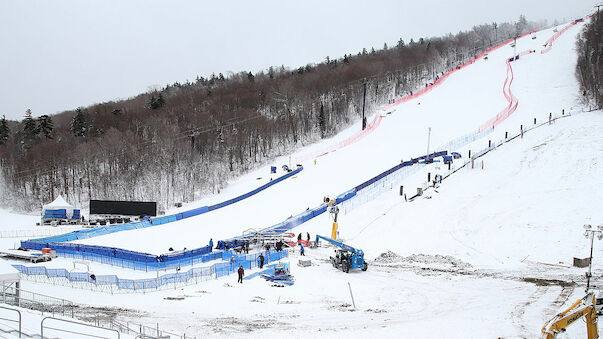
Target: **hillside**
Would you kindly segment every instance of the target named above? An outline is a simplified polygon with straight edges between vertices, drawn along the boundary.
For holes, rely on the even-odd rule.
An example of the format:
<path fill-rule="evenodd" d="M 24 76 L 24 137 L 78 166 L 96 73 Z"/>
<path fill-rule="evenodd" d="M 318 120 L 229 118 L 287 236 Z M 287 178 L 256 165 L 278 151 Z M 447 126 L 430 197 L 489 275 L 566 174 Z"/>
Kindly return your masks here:
<path fill-rule="evenodd" d="M 338 221 L 341 239 L 366 253 L 370 269 L 346 274 L 333 268 L 328 260 L 333 247 L 306 248 L 306 258 L 301 258 L 297 247 L 288 252 L 295 285 L 277 289 L 258 277 L 237 284 L 233 275 L 157 291 L 105 293 L 93 284 L 47 284 L 53 281 L 26 279 L 23 289 L 44 289 L 46 293 L 93 305 L 131 310 L 118 315 L 119 320 L 168 324 L 173 331 L 207 337 L 250 337 L 284 335 L 296 337 L 361 338 L 383 336 L 418 338 L 530 338 L 539 336 L 541 326 L 561 309 L 584 295 L 584 269 L 571 267 L 573 257 L 587 257 L 590 244 L 583 236 L 583 224 L 602 225 L 603 219 L 601 185 L 603 181 L 603 111 L 587 111 L 579 104 L 580 88 L 574 75 L 576 62 L 575 40 L 584 26 L 583 22 L 569 27 L 545 53 L 542 44 L 564 25 L 520 37 L 515 48 L 508 43 L 454 72 L 424 94 L 380 108 L 368 120 L 381 119 L 378 125 L 360 138 L 358 124 L 322 142 L 304 147 L 290 156 L 305 167 L 299 174 L 240 202 L 209 213 L 161 225 L 79 240 L 75 243 L 101 245 L 162 254 L 169 247 L 203 247 L 211 237 L 215 240 L 236 236 L 250 228 L 265 228 L 322 203 L 324 196 L 336 196 L 405 160 L 427 153 L 427 129 L 431 127 L 430 152 L 463 135 L 484 136 L 453 149 L 463 155 L 453 163 L 457 171 L 411 202 L 398 194 L 402 184 L 408 199 L 427 180 L 427 174 L 447 174 L 447 168 L 440 162 L 420 166 L 405 178 L 388 182 L 342 204 Z M 271 180 L 267 166 L 240 177 L 220 193 L 184 206 L 188 209 L 229 199 Z M 113 274 L 130 279 L 153 278 L 160 273 L 130 270 L 93 262 L 89 267 L 97 274 Z M 332 219 L 325 213 L 291 230 L 296 233 L 330 235 Z M 603 270 L 603 243 L 594 242 L 593 284 L 598 287 Z M 474 153 L 487 147 L 490 140 L 498 146 L 461 169 L 470 150 Z M 501 112 L 510 114 L 486 133 L 478 134 L 478 128 Z M 581 320 L 566 332 L 566 338 L 583 338 L 585 330 Z M 71 269 L 72 259 L 60 258 L 44 265 Z M 312 259 L 311 267 L 297 267 L 298 259 Z M 268 165 L 289 164 L 289 156 L 283 156 Z M 508 63 L 514 52 L 534 51 Z M 511 137 L 519 134 L 521 125 L 524 135 L 504 141 L 507 131 Z M 510 102 L 517 105 L 513 112 L 506 110 Z M 181 268 L 161 272 L 176 274 Z M 556 119 L 547 124 L 550 115 Z"/>

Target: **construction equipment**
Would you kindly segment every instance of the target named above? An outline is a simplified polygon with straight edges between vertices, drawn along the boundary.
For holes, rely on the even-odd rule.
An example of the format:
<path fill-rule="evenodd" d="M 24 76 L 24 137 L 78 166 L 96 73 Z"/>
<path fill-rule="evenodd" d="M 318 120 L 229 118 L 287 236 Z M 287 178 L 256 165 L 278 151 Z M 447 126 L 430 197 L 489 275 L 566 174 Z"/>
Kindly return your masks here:
<path fill-rule="evenodd" d="M 594 293 L 590 292 L 584 297 L 578 300 L 568 308 L 548 321 L 542 329 L 542 339 L 551 339 L 556 338 L 559 333 L 564 332 L 566 328 L 580 318 L 584 317 L 586 323 L 588 339 L 594 339 L 599 338 L 597 323 L 597 316 L 601 314 L 601 308 L 603 305 L 603 299 L 599 298 L 596 298 Z"/>
<path fill-rule="evenodd" d="M 318 247 L 319 240 L 322 239 L 338 247 L 335 257 L 331 257 L 331 262 L 334 267 L 341 270 L 346 273 L 349 273 L 350 268 L 358 268 L 363 271 L 367 271 L 368 265 L 364 259 L 364 254 L 362 250 L 354 248 L 339 241 L 334 240 L 320 235 L 316 235 L 315 243 Z"/>
<path fill-rule="evenodd" d="M 328 203 L 328 210 L 331 215 L 332 215 L 334 220 L 332 230 L 332 234 L 331 238 L 336 240 L 338 232 L 338 228 L 337 217 L 339 212 L 339 208 L 335 205 L 336 200 L 330 200 Z"/>

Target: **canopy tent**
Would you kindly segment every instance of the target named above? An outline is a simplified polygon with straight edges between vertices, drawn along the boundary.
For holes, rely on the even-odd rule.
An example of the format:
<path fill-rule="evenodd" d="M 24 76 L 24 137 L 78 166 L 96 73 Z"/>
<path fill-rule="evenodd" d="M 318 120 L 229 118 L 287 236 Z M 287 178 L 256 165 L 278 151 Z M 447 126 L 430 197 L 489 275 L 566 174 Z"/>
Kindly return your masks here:
<path fill-rule="evenodd" d="M 73 206 L 67 202 L 59 195 L 54 201 L 48 204 L 44 205 L 42 212 L 43 218 L 50 218 L 48 219 L 57 218 L 59 219 L 64 218 L 80 218 L 80 209 L 74 209 L 74 206 Z M 62 211 L 62 210 L 65 210 L 64 217 Z"/>
<path fill-rule="evenodd" d="M 48 204 L 44 205 L 43 206 L 43 210 L 51 209 L 53 210 L 58 209 L 62 209 L 73 210 L 74 207 L 68 203 L 59 195 L 54 201 Z"/>

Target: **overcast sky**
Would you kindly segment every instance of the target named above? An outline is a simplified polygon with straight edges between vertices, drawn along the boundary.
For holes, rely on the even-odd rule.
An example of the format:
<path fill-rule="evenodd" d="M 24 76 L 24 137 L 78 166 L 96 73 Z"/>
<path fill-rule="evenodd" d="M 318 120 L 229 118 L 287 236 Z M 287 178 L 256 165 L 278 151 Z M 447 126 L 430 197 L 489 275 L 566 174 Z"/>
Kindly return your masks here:
<path fill-rule="evenodd" d="M 178 81 L 194 80 L 197 75 L 208 77 L 211 73 L 249 71 L 254 72 L 282 64 L 291 68 L 322 61 L 328 56 L 335 58 L 347 53 L 356 53 L 364 47 L 382 48 L 385 42 L 392 47 L 401 37 L 407 42 L 412 38 L 437 36 L 469 29 L 477 24 L 517 20 L 522 13 L 530 20 L 570 20 L 594 11 L 595 0 L 505 0 L 499 1 L 477 0 L 458 1 L 446 0 L 369 0 L 341 0 L 270 1 L 266 0 L 212 1 L 101 0 L 97 1 L 75 0 L 0 0 L 0 114 L 10 119 L 22 119 L 26 109 L 31 108 L 35 116 L 54 113 L 95 103 L 129 97 L 148 90 L 152 86 L 161 86 Z"/>

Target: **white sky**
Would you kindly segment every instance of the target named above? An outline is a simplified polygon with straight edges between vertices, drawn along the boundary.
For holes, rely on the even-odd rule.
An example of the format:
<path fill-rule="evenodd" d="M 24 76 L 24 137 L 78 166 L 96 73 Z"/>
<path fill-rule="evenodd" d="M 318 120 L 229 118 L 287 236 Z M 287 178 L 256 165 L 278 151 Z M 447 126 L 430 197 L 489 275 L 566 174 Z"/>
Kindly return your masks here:
<path fill-rule="evenodd" d="M 381 49 L 384 42 L 393 47 L 400 37 L 407 42 L 412 38 L 437 36 L 468 29 L 477 24 L 517 20 L 522 13 L 530 20 L 570 20 L 594 11 L 592 0 L 504 0 L 500 1 L 470 0 L 465 1 L 435 0 L 414 1 L 360 0 L 336 1 L 320 0 L 286 1 L 266 0 L 216 1 L 212 3 L 191 0 L 151 1 L 102 0 L 98 1 L 74 0 L 0 0 L 0 114 L 10 119 L 22 119 L 26 108 L 32 108 L 34 115 L 50 114 L 95 103 L 129 97 L 148 90 L 150 86 L 161 86 L 178 81 L 194 80 L 197 75 L 206 76 L 220 72 L 257 71 L 281 64 L 293 68 L 310 63 L 323 61 L 327 55 L 333 58 L 360 51 L 363 47 Z"/>

